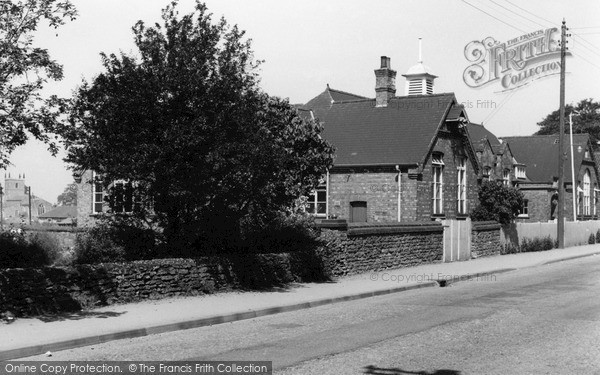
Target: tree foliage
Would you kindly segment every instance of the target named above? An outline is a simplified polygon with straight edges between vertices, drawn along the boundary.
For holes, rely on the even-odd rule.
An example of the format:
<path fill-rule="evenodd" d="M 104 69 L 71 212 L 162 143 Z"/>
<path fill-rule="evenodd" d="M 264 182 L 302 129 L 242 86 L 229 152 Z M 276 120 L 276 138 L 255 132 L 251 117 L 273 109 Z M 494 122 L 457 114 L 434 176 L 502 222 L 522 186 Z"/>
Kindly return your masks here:
<path fill-rule="evenodd" d="M 219 239 L 235 242 L 243 239 L 245 233 L 265 223 L 315 186 L 332 162 L 333 148 L 320 137 L 321 124 L 302 116 L 285 100 L 269 96 L 260 90 L 256 71 L 260 62 L 254 60 L 249 40 L 244 40 L 244 32 L 223 20 L 214 23 L 204 4 L 197 1 L 194 12 L 180 16 L 176 1 L 162 11 L 163 24 L 149 27 L 140 21 L 133 28 L 139 56 L 102 54 L 104 69 L 91 83 L 85 83 L 78 89 L 70 115 L 70 125 L 61 130 L 68 150 L 67 161 L 82 169 L 91 169 L 104 176 L 105 185 L 117 179 L 134 181 L 138 200 L 134 217 L 159 228 L 167 242 L 173 246 L 184 247 L 194 243 L 213 243 Z"/>
<path fill-rule="evenodd" d="M 472 211 L 471 216 L 472 220 L 477 221 L 496 221 L 503 225 L 508 224 L 514 220 L 518 215 L 523 203 L 523 195 L 517 188 L 505 186 L 501 182 L 493 181 L 485 181 L 481 186 L 478 193 L 479 199 L 479 205 Z"/>
<path fill-rule="evenodd" d="M 594 146 L 600 141 L 600 102 L 595 102 L 591 99 L 584 99 L 575 105 L 567 104 L 565 107 L 565 133 L 569 133 L 569 114 L 573 113 L 573 133 L 577 134 L 582 133 L 588 133 Z M 550 114 L 543 120 L 537 124 L 541 128 L 534 134 L 543 135 L 550 135 L 559 133 L 560 110 L 556 110 Z"/>
<path fill-rule="evenodd" d="M 29 134 L 48 143 L 52 152 L 56 153 L 58 147 L 47 133 L 53 131 L 59 116 L 66 103 L 64 99 L 53 96 L 45 98 L 41 95 L 41 88 L 50 80 L 60 80 L 63 76 L 62 66 L 52 59 L 46 49 L 36 47 L 33 42 L 33 34 L 43 20 L 51 27 L 56 28 L 65 23 L 65 20 L 73 20 L 77 12 L 69 1 L 49 0 L 35 0 L 11 1 L 1 0 L 0 6 L 0 168 L 8 166 L 10 153 L 18 146 L 25 144 Z"/>
<path fill-rule="evenodd" d="M 57 198 L 57 202 L 59 206 L 77 206 L 77 185 L 74 183 L 70 183 L 65 189 Z"/>

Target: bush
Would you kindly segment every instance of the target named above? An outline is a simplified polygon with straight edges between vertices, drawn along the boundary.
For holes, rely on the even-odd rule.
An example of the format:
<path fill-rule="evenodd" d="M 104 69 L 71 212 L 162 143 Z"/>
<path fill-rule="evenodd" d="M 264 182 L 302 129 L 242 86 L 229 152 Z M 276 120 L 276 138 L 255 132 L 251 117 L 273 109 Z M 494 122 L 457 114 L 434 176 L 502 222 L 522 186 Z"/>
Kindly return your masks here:
<path fill-rule="evenodd" d="M 518 215 L 523 203 L 523 195 L 517 188 L 505 186 L 501 183 L 494 181 L 486 181 L 481 186 L 478 193 L 479 201 L 479 205 L 472 210 L 470 216 L 473 221 L 496 221 L 503 225 L 510 224 Z"/>
<path fill-rule="evenodd" d="M 30 245 L 37 248 L 44 253 L 48 261 L 48 264 L 55 264 L 57 260 L 61 258 L 62 254 L 62 248 L 60 242 L 56 236 L 50 233 L 44 232 L 35 232 L 30 235 L 28 241 Z"/>
<path fill-rule="evenodd" d="M 555 242 L 550 236 L 543 238 L 536 238 L 532 239 L 526 238 L 522 241 L 520 248 L 520 252 L 533 252 L 549 250 L 555 248 Z"/>
<path fill-rule="evenodd" d="M 511 243 L 507 243 L 502 247 L 501 252 L 502 255 L 519 253 L 520 252 L 518 247 L 513 246 Z"/>
<path fill-rule="evenodd" d="M 588 244 L 595 244 L 596 242 L 596 237 L 593 233 L 591 234 L 590 235 L 588 239 Z"/>
<path fill-rule="evenodd" d="M 177 255 L 185 257 L 192 257 L 222 254 L 235 254 L 280 253 L 284 252 L 289 253 L 306 250 L 316 243 L 319 232 L 315 225 L 313 216 L 304 213 L 286 212 L 280 212 L 268 220 L 253 222 L 244 222 L 238 232 L 233 234 L 229 237 L 225 236 L 211 237 L 206 236 L 196 241 L 193 248 L 186 253 L 178 252 Z"/>
<path fill-rule="evenodd" d="M 78 234 L 76 238 L 74 252 L 74 263 L 83 264 L 105 263 L 112 262 L 120 262 L 145 259 L 151 259 L 156 256 L 156 250 L 154 234 L 151 230 L 121 225 L 113 225 L 101 223 L 96 226 L 89 229 L 86 232 Z"/>
<path fill-rule="evenodd" d="M 600 243 L 600 229 L 598 229 L 596 233 L 596 243 Z"/>
<path fill-rule="evenodd" d="M 4 232 L 0 232 L 0 268 L 13 268 L 36 267 L 48 265 L 51 261 L 43 248 L 36 244 L 28 242 L 25 237 L 25 233 L 21 230 L 12 230 Z"/>

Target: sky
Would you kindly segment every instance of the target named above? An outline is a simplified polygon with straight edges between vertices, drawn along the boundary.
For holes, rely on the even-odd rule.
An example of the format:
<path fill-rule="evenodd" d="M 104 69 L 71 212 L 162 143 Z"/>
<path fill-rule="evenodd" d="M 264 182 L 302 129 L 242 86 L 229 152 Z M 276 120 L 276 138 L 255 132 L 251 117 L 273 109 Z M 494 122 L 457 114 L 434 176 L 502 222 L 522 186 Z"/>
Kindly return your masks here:
<path fill-rule="evenodd" d="M 371 0 L 206 0 L 207 7 L 216 20 L 224 16 L 230 24 L 237 24 L 252 41 L 255 59 L 265 60 L 260 69 L 261 87 L 271 95 L 287 98 L 293 103 L 305 103 L 325 90 L 327 83 L 332 88 L 374 98 L 375 77 L 373 70 L 379 68 L 380 56 L 390 56 L 392 68 L 398 72 L 396 81 L 397 95 L 404 94 L 404 73 L 418 61 L 419 51 L 418 39 L 422 37 L 422 60 L 436 76 L 435 92 L 454 92 L 459 102 L 464 104 L 471 122 L 481 123 L 498 136 L 530 135 L 538 130 L 537 122 L 559 107 L 559 75 L 553 75 L 509 92 L 501 92 L 501 86 L 497 84 L 476 88 L 468 87 L 463 80 L 463 72 L 471 64 L 465 57 L 465 47 L 471 42 L 491 37 L 502 43 L 531 32 L 560 25 L 564 17 L 571 34 L 568 44 L 572 56 L 566 60 L 565 103 L 575 103 L 585 98 L 600 100 L 600 2 L 596 0 L 578 0 L 577 5 L 561 0 Z M 135 53 L 131 27 L 139 20 L 152 24 L 160 21 L 161 10 L 171 1 L 158 0 L 71 0 L 80 13 L 77 19 L 56 30 L 42 27 L 36 34 L 35 43 L 49 50 L 52 57 L 64 65 L 64 80 L 47 84 L 44 93 L 68 97 L 83 80 L 90 80 L 102 70 L 99 53 Z M 54 203 L 57 197 L 73 179 L 62 159 L 64 152 L 53 158 L 42 143 L 31 141 L 13 153 L 9 170 L 14 175 L 23 173 L 34 194 Z M 194 0 L 180 0 L 181 13 L 192 11 Z"/>

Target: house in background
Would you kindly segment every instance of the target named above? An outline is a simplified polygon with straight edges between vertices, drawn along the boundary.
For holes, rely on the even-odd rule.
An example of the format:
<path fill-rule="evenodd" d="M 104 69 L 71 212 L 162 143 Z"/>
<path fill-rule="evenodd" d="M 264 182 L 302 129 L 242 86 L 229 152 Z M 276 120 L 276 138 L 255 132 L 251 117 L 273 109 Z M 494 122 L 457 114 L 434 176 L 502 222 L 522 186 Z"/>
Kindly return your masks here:
<path fill-rule="evenodd" d="M 3 188 L 3 193 L 1 197 L 2 201 L 3 218 L 5 223 L 21 224 L 22 223 L 29 224 L 30 217 L 29 216 L 31 211 L 31 222 L 37 222 L 40 215 L 53 209 L 53 204 L 45 200 L 30 193 L 30 187 L 25 184 L 25 174 L 19 174 L 12 178 L 11 173 L 6 173 Z"/>
<path fill-rule="evenodd" d="M 464 109 L 457 101 L 453 93 L 435 94 L 433 82 L 436 76 L 421 62 L 410 68 L 406 75 L 405 95 L 397 97 L 395 85 L 396 71 L 392 70 L 390 58 L 382 56 L 380 68 L 375 70 L 376 82 L 374 99 L 366 99 L 327 87 L 326 91 L 308 102 L 304 109 L 312 109 L 324 126 L 323 137 L 336 147 L 336 155 L 333 166 L 329 171 L 323 183 L 309 199 L 309 210 L 318 217 L 346 219 L 350 222 L 393 222 L 416 221 L 466 217 L 477 202 L 477 180 L 479 165 L 467 131 L 468 118 Z M 323 100 L 328 94 L 333 100 Z"/>
<path fill-rule="evenodd" d="M 558 193 L 558 135 L 534 135 L 536 136 L 503 137 L 503 142 L 508 143 L 517 160 L 527 165 L 527 180 L 518 181 L 517 185 L 527 201 L 519 221 L 543 221 L 554 220 L 557 215 Z M 565 149 L 567 156 L 564 166 L 564 184 L 565 192 L 564 203 L 566 219 L 570 221 L 574 220 L 574 206 L 577 220 L 589 220 L 598 218 L 598 188 L 600 184 L 598 170 L 589 136 L 585 134 L 573 134 L 573 170 L 571 166 L 571 141 L 565 136 Z M 573 192 L 575 188 L 575 199 L 573 199 Z M 571 174 L 574 170 L 574 179 Z"/>
<path fill-rule="evenodd" d="M 45 224 L 53 224 L 61 226 L 72 226 L 76 225 L 77 213 L 77 206 L 59 206 L 54 208 L 49 211 L 39 215 L 38 219 L 40 223 Z"/>

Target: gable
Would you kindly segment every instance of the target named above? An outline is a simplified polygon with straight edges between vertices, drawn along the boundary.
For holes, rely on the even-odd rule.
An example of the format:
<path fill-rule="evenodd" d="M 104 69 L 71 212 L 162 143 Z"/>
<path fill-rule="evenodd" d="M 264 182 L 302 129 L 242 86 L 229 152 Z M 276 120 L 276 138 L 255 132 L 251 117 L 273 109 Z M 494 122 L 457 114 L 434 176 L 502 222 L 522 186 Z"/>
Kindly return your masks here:
<path fill-rule="evenodd" d="M 509 145 L 517 161 L 526 165 L 527 169 L 527 177 L 534 182 L 546 183 L 551 182 L 558 177 L 558 156 L 559 152 L 558 135 L 538 135 L 534 136 L 510 137 L 502 137 L 503 141 Z M 574 159 L 575 171 L 579 171 L 584 160 L 586 150 L 590 152 L 587 161 L 595 166 L 593 155 L 590 150 L 589 136 L 586 134 L 573 134 Z M 567 184 L 572 182 L 570 147 L 571 143 L 569 137 L 565 137 L 565 144 L 566 160 L 564 166 L 564 180 Z M 578 150 L 581 146 L 581 152 Z"/>

